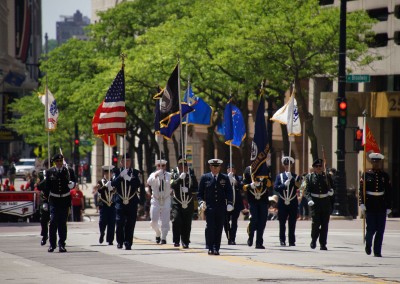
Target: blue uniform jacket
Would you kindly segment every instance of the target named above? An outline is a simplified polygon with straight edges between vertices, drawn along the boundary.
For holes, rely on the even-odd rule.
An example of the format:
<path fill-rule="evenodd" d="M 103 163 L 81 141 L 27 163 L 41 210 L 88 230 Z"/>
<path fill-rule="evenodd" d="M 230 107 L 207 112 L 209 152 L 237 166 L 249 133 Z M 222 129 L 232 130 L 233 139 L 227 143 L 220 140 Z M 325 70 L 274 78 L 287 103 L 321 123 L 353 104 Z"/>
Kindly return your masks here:
<path fill-rule="evenodd" d="M 228 176 L 224 174 L 219 173 L 217 181 L 215 181 L 214 176 L 210 173 L 206 173 L 200 178 L 198 197 L 199 204 L 204 201 L 206 202 L 207 210 L 220 209 L 226 210 L 226 204 L 232 204 L 232 188 Z"/>

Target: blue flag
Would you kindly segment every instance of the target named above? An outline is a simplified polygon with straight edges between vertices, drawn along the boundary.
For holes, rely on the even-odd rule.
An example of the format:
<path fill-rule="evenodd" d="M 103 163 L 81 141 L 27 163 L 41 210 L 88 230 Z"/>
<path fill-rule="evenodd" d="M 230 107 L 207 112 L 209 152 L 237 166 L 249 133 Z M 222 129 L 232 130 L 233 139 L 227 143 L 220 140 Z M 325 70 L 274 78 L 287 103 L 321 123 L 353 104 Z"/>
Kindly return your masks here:
<path fill-rule="evenodd" d="M 159 130 L 160 132 L 159 133 L 167 139 L 171 139 L 174 132 L 178 127 L 181 124 L 179 112 L 178 113 L 171 116 L 167 125 L 161 125 Z M 182 118 L 187 114 L 193 111 L 193 108 L 191 107 L 185 103 L 181 103 L 182 114 Z"/>
<path fill-rule="evenodd" d="M 254 135 L 251 147 L 251 155 L 250 159 L 251 163 L 251 170 L 253 178 L 257 178 L 266 177 L 269 175 L 269 170 L 266 164 L 267 157 L 269 152 L 270 148 L 268 141 L 268 135 L 267 130 L 264 113 L 265 113 L 265 102 L 263 94 L 260 99 L 260 102 L 257 110 L 255 124 Z"/>
<path fill-rule="evenodd" d="M 229 101 L 225 108 L 224 115 L 224 129 L 223 134 L 225 138 L 225 143 L 232 146 L 239 147 L 246 136 L 246 132 L 244 120 L 240 109 Z"/>
<path fill-rule="evenodd" d="M 198 125 L 211 125 L 212 109 L 202 98 L 195 96 L 192 90 L 191 86 L 190 85 L 188 89 L 185 93 L 184 98 L 184 102 L 185 102 L 194 109 L 194 111 L 188 114 L 186 122 L 187 124 Z"/>

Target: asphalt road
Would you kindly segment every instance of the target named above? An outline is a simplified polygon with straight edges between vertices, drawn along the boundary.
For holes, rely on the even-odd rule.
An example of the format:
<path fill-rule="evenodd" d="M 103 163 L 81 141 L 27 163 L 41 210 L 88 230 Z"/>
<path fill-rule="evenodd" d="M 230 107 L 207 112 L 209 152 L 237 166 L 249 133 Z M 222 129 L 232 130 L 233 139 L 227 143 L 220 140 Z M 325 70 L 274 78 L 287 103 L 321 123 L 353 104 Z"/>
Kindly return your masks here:
<path fill-rule="evenodd" d="M 131 251 L 116 249 L 116 241 L 113 246 L 97 243 L 99 238 L 97 216 L 92 216 L 92 222 L 68 223 L 67 253 L 63 254 L 58 252 L 48 253 L 47 246 L 40 246 L 40 226 L 36 223 L 0 223 L 0 275 L 1 283 L 168 283 L 257 283 L 261 282 L 272 283 L 400 283 L 400 219 L 388 219 L 381 259 L 365 254 L 362 239 L 362 220 L 331 220 L 328 239 L 328 251 L 313 250 L 309 247 L 311 221 L 297 221 L 297 241 L 295 247 L 281 247 L 278 243 L 278 221 L 268 221 L 265 233 L 265 250 L 260 250 L 247 246 L 246 221 L 240 221 L 236 246 L 228 246 L 224 236 L 219 256 L 208 256 L 204 246 L 204 221 L 193 221 L 190 249 L 174 248 L 172 244 L 172 233 L 168 234 L 167 245 L 157 245 L 154 241 L 155 235 L 147 221 L 138 221 L 136 227 L 133 246 Z"/>

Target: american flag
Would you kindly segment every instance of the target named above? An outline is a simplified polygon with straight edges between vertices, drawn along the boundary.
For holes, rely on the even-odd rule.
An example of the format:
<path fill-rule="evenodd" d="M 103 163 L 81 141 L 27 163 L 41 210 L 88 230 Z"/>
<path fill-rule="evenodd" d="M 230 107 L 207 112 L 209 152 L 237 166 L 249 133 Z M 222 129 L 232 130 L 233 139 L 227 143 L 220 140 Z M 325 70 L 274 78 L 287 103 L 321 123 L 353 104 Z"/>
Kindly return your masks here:
<path fill-rule="evenodd" d="M 126 134 L 126 121 L 125 98 L 124 71 L 122 68 L 118 73 L 112 84 L 107 92 L 106 96 L 104 100 L 99 106 L 94 115 L 92 122 L 92 128 L 95 135 L 102 136 L 108 134 Z"/>

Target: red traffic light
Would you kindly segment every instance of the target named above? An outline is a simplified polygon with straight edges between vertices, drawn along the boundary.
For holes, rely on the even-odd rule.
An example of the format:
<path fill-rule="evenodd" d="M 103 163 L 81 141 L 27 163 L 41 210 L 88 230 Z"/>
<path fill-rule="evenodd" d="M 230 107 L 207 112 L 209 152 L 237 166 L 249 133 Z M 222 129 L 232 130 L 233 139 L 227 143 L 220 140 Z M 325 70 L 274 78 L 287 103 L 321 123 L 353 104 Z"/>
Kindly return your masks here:
<path fill-rule="evenodd" d="M 339 103 L 339 109 L 342 110 L 346 110 L 347 108 L 347 102 L 343 101 Z"/>
<path fill-rule="evenodd" d="M 117 163 L 118 162 L 118 158 L 117 157 L 113 157 L 113 163 Z"/>
<path fill-rule="evenodd" d="M 80 139 L 75 139 L 74 142 L 75 145 L 79 146 L 80 141 L 78 140 Z"/>

